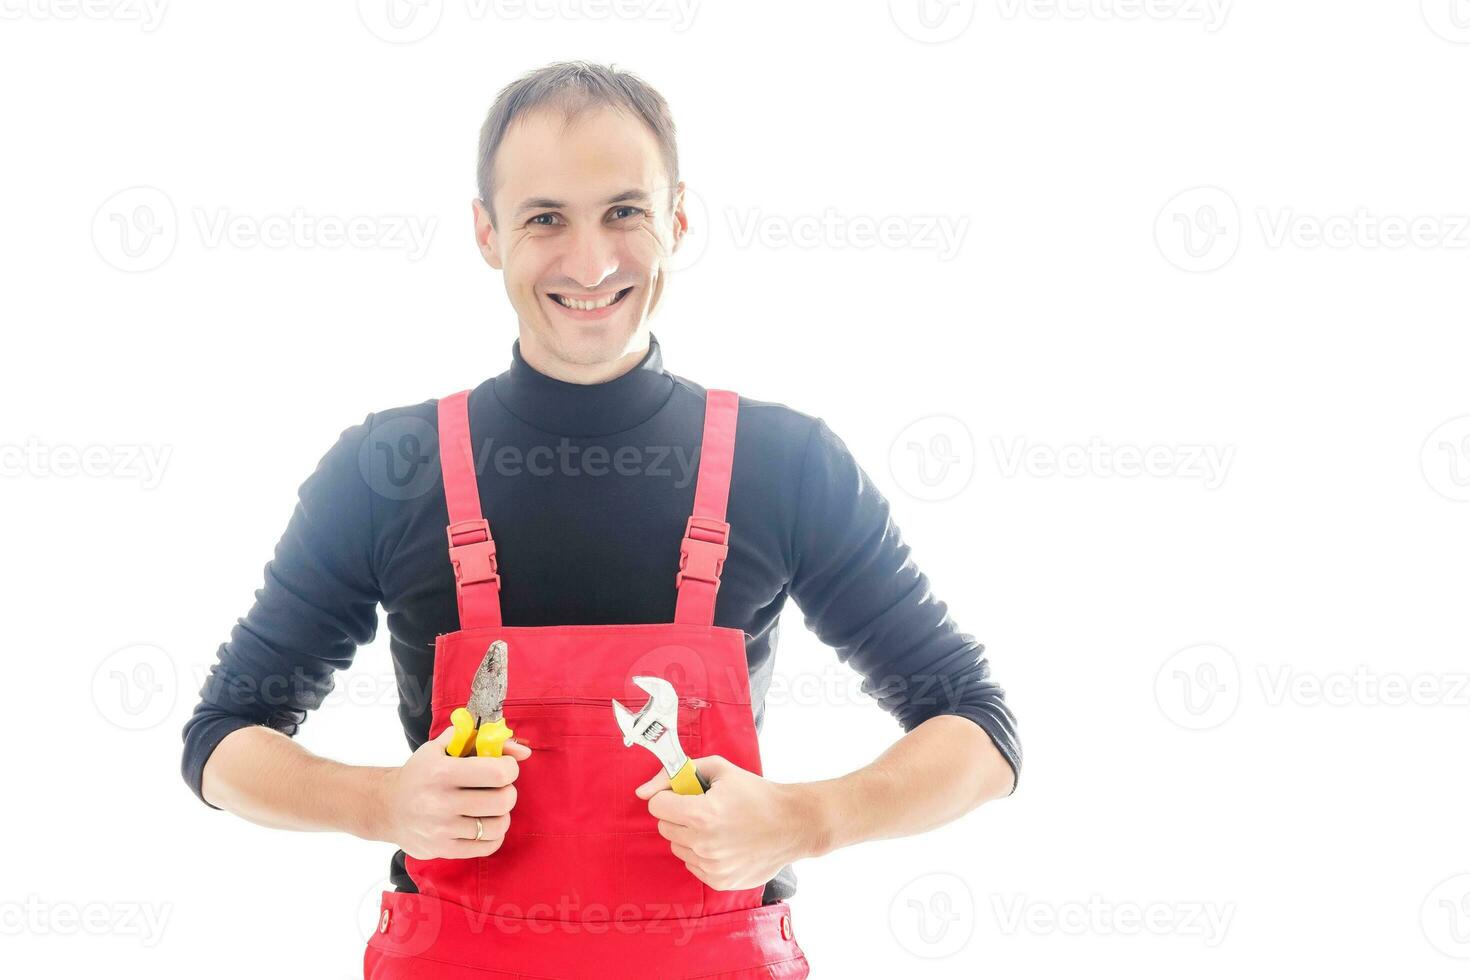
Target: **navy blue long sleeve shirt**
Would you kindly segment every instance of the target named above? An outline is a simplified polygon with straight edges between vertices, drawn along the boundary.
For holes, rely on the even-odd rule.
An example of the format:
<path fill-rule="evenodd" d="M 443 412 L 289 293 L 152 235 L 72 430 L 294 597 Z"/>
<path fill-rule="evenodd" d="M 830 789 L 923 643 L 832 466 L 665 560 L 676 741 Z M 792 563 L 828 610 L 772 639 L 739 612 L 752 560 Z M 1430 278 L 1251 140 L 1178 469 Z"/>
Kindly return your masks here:
<path fill-rule="evenodd" d="M 226 735 L 248 725 L 266 725 L 291 736 L 333 688 L 333 678 L 377 632 L 379 604 L 385 611 L 400 697 L 400 717 L 411 749 L 428 739 L 435 635 L 458 629 L 455 591 L 444 531 L 448 519 L 438 470 L 436 400 L 373 413 L 344 431 L 299 489 L 299 499 L 249 610 L 222 645 L 184 733 L 183 776 L 197 795 L 209 755 Z M 473 389 L 468 406 L 482 499 L 497 547 L 503 621 L 511 626 L 672 622 L 679 543 L 692 505 L 702 427 L 704 388 L 665 371 L 657 338 L 637 367 L 606 383 L 579 386 L 542 375 L 527 364 L 514 344 L 510 368 Z M 792 598 L 810 629 L 863 678 L 862 688 L 907 731 L 937 714 L 961 715 L 984 729 L 1016 772 L 1022 759 L 1014 721 L 979 642 L 959 629 L 912 560 L 884 498 L 838 438 L 821 420 L 779 404 L 741 397 L 728 514 L 732 534 L 715 610 L 715 625 L 744 630 L 757 731 L 762 724 L 782 611 Z M 766 902 L 793 895 L 796 879 L 788 866 L 766 887 Z M 397 888 L 414 890 L 398 851 L 390 875 Z"/>

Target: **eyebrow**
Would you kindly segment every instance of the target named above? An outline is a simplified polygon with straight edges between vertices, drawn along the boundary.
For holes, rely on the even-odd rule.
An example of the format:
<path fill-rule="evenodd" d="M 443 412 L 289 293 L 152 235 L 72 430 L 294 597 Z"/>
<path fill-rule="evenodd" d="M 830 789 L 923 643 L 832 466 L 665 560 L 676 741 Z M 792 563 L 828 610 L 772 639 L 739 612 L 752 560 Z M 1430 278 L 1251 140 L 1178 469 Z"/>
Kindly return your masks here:
<path fill-rule="evenodd" d="M 568 206 L 566 202 L 553 199 L 537 197 L 524 200 L 515 210 L 514 214 L 518 215 L 531 210 L 554 209 L 562 209 Z M 636 188 L 622 191 L 603 202 L 604 206 L 635 201 L 644 202 L 650 200 L 649 194 L 645 191 Z"/>

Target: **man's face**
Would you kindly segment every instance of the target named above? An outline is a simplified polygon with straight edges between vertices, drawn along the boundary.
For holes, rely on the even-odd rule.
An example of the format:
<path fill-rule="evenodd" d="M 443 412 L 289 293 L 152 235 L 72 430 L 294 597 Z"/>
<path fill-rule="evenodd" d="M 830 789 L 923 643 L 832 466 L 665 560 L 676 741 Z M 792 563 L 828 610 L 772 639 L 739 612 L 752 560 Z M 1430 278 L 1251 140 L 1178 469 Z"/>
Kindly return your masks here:
<path fill-rule="evenodd" d="M 503 271 L 506 290 L 520 321 L 522 344 L 567 364 L 588 365 L 606 363 L 644 345 L 645 322 L 663 289 L 666 263 L 686 229 L 682 181 L 674 190 L 672 208 L 666 168 L 651 130 L 640 120 L 610 109 L 593 109 L 568 126 L 560 110 L 540 110 L 522 117 L 508 130 L 497 152 L 493 203 L 497 228 L 492 228 L 485 209 L 475 201 L 477 240 L 488 264 Z"/>

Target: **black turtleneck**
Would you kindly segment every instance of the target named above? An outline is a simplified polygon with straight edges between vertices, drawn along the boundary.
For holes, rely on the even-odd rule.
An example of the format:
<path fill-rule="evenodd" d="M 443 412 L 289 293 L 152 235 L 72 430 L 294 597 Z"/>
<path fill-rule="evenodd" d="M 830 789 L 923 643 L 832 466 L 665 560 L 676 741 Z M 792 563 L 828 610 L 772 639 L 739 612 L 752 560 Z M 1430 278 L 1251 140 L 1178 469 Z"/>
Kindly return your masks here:
<path fill-rule="evenodd" d="M 434 637 L 458 628 L 455 594 L 445 541 L 446 508 L 438 475 L 436 400 L 375 413 L 344 431 L 299 489 L 299 499 L 249 611 L 219 650 L 199 703 L 184 729 L 183 777 L 199 795 L 205 763 L 220 740 L 239 727 L 264 723 L 290 736 L 332 689 L 334 671 L 349 667 L 357 647 L 376 637 L 379 603 L 385 609 L 407 743 L 414 749 L 428 737 Z M 509 370 L 475 387 L 468 401 L 482 505 L 497 543 L 503 620 L 510 625 L 657 623 L 673 620 L 679 543 L 692 504 L 705 389 L 665 371 L 654 339 L 637 367 L 608 382 L 583 386 L 552 379 L 528 366 L 515 343 Z M 757 730 L 771 681 L 780 614 L 790 596 L 809 627 L 863 678 L 863 689 L 907 731 L 935 714 L 959 714 L 982 726 L 1016 770 L 1021 756 L 1014 723 L 979 643 L 959 630 L 909 555 L 883 497 L 824 422 L 780 404 L 741 398 L 728 514 L 732 538 L 716 606 L 715 624 L 744 630 Z M 788 866 L 766 888 L 766 901 L 792 895 L 796 879 Z M 414 888 L 397 853 L 392 879 L 401 890 Z"/>

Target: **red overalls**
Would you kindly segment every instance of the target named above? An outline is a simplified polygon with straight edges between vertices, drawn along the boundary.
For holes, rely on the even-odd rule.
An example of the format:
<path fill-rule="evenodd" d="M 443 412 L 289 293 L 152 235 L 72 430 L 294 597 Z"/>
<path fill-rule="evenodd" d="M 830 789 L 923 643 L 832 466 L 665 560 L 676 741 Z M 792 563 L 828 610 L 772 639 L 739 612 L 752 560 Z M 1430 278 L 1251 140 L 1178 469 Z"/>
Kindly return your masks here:
<path fill-rule="evenodd" d="M 718 754 L 752 772 L 761 773 L 742 630 L 713 626 L 715 598 L 730 531 L 726 516 L 739 398 L 733 391 L 708 391 L 693 514 L 687 523 L 674 583 L 678 594 L 673 624 L 502 627 L 494 543 L 481 511 L 467 411 L 468 391 L 438 402 L 440 449 L 461 630 L 436 637 L 430 738 L 447 728 L 451 711 L 467 702 L 472 676 L 493 639 L 504 639 L 510 648 L 504 718 L 534 754 L 519 769 L 510 827 L 499 851 L 482 859 L 406 860 L 419 893 L 384 892 L 377 929 L 364 955 L 366 979 L 501 980 L 544 978 L 763 980 L 808 977 L 807 961 L 793 937 L 788 904 L 761 905 L 763 888 L 717 891 L 697 879 L 674 854 L 634 789 L 658 772 L 658 761 L 640 746 L 625 747 L 610 704 L 642 705 L 648 694 L 629 682 L 632 675 L 657 675 L 671 682 L 679 695 L 678 738 L 689 758 Z"/>

